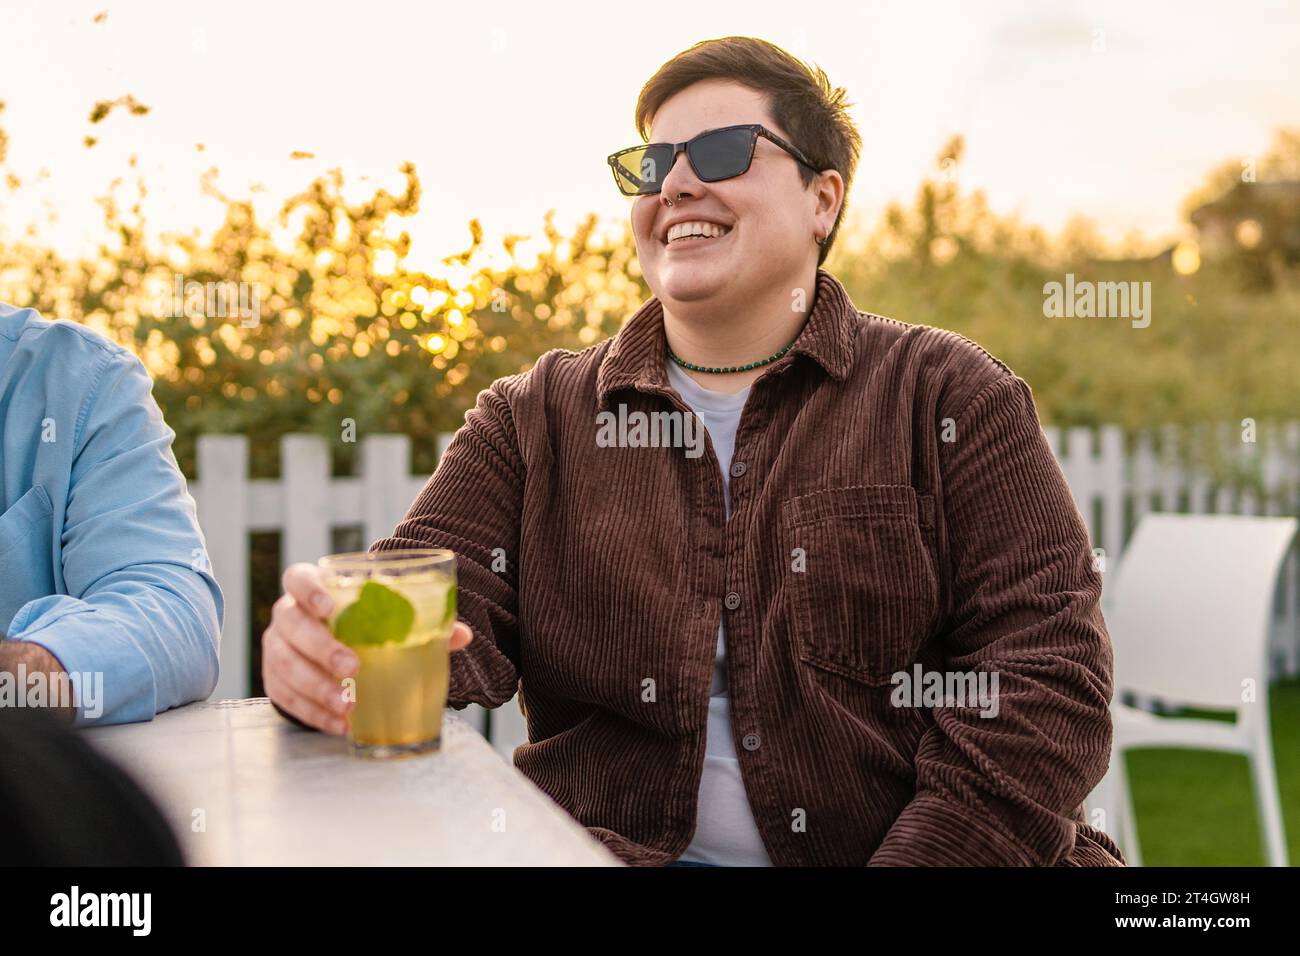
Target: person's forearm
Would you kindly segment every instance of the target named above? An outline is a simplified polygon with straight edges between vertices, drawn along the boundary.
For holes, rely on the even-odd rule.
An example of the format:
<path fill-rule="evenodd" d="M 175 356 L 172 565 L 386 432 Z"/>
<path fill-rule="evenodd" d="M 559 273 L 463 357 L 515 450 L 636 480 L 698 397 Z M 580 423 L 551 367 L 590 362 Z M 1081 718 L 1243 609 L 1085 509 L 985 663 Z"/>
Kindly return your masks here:
<path fill-rule="evenodd" d="M 519 601 L 516 575 L 504 569 L 518 559 L 523 521 L 523 489 L 527 467 L 519 446 L 511 403 L 513 380 L 505 377 L 482 392 L 438 462 L 438 466 L 392 534 L 372 544 L 370 550 L 381 551 L 414 548 L 443 548 L 455 551 L 457 560 L 457 616 L 474 634 L 471 643 L 452 657 L 448 706 L 459 711 L 470 703 L 494 709 L 515 697 L 521 676 Z M 498 567 L 494 556 L 504 550 L 506 564 Z"/>
<path fill-rule="evenodd" d="M 953 559 L 948 584 L 952 594 L 951 610 L 937 632 L 942 673 L 970 673 L 991 683 L 997 710 L 942 704 L 929 708 L 929 724 L 914 753 L 916 794 L 894 822 L 871 859 L 872 865 L 1056 865 L 1071 852 L 1077 835 L 1077 809 L 1104 776 L 1111 750 L 1112 650 L 1099 605 L 1102 585 L 1085 525 L 1037 417 L 1029 386 L 1017 377 L 1004 375 L 951 413 L 962 440 L 941 449 L 945 488 L 943 514 Z"/>
<path fill-rule="evenodd" d="M 79 693 L 77 724 L 111 724 L 150 720 L 156 713 L 207 697 L 217 684 L 223 600 L 209 564 L 193 503 L 170 448 L 174 437 L 152 396 L 152 380 L 139 360 L 123 351 L 107 354 L 81 400 L 76 445 L 72 450 L 61 530 L 63 577 L 59 591 L 27 602 L 6 626 L 19 639 L 41 645 L 62 662 Z"/>
<path fill-rule="evenodd" d="M 15 685 L 14 704 L 21 700 L 23 706 L 37 705 L 42 707 L 69 724 L 76 718 L 76 710 L 72 697 L 70 679 L 58 659 L 42 646 L 22 641 L 12 641 L 0 636 L 0 674 L 12 675 Z M 43 675 L 44 693 L 37 695 L 28 695 L 32 677 L 38 674 Z"/>
<path fill-rule="evenodd" d="M 42 646 L 61 662 L 79 691 L 77 722 L 112 724 L 152 719 L 157 712 L 205 698 L 216 685 L 218 673 L 217 636 L 220 619 L 215 601 L 215 585 L 208 587 L 208 577 L 168 562 L 131 566 L 73 594 L 52 595 L 27 603 L 10 624 L 18 640 Z"/>

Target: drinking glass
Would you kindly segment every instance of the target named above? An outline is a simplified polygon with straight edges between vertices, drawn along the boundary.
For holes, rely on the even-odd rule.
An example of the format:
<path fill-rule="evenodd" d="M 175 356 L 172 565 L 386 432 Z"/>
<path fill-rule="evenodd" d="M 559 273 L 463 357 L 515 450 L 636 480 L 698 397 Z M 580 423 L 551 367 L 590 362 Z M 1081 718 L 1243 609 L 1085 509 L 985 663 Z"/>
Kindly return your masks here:
<path fill-rule="evenodd" d="M 456 616 L 456 559 L 453 551 L 438 549 L 408 549 L 328 555 L 318 561 L 324 584 L 335 602 L 328 624 L 335 637 L 353 649 L 359 658 L 358 674 L 343 685 L 343 693 L 352 693 L 355 704 L 349 716 L 348 739 L 353 755 L 370 758 L 390 758 L 435 751 L 439 748 L 442 719 L 449 689 L 450 639 Z"/>

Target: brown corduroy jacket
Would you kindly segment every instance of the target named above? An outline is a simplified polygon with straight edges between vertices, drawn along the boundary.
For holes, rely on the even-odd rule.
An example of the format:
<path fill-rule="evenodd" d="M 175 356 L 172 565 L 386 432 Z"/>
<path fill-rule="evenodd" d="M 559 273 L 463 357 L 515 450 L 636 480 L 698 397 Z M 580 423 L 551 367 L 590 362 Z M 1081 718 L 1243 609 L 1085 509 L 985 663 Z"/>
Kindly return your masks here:
<path fill-rule="evenodd" d="M 1123 865 L 1115 843 L 1085 822 L 1081 803 L 1106 771 L 1111 739 L 1112 658 L 1087 531 L 1038 422 L 1030 387 L 999 361 L 958 334 L 859 312 L 834 276 L 819 270 L 811 314 L 795 346 L 755 381 L 737 431 L 730 477 L 733 514 L 726 520 L 720 469 L 706 436 L 691 450 L 688 407 L 668 383 L 661 304 L 649 299 L 614 338 L 577 353 L 557 349 L 482 392 L 406 517 L 375 549 L 434 546 L 458 554 L 459 615 L 475 632 L 471 646 L 453 655 L 451 705 L 497 707 L 521 691 L 530 739 L 513 754 L 516 766 L 621 858 L 637 865 L 662 865 L 679 857 L 693 838 L 719 618 L 725 614 L 731 718 L 745 789 L 768 854 L 776 865 Z M 898 673 L 934 680 L 969 675 L 996 689 L 996 703 L 900 694 Z"/>

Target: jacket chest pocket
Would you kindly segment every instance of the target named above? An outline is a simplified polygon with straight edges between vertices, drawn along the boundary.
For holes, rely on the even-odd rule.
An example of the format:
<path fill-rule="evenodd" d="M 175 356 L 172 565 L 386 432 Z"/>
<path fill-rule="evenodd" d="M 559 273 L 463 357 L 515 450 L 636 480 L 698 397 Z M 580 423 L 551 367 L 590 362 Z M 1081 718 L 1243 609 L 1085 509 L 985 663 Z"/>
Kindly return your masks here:
<path fill-rule="evenodd" d="M 933 496 L 919 494 L 907 485 L 867 485 L 828 489 L 788 499 L 782 503 L 782 524 L 788 554 L 793 553 L 789 586 L 795 638 L 800 658 L 807 663 L 868 684 L 888 684 L 893 673 L 906 670 L 931 634 L 939 607 L 939 589 L 934 557 Z"/>
<path fill-rule="evenodd" d="M 54 593 L 52 576 L 53 560 L 52 502 L 42 485 L 34 485 L 0 516 L 0 635 L 6 630 L 18 610 L 29 601 Z"/>
<path fill-rule="evenodd" d="M 27 552 L 19 553 L 19 548 L 35 536 L 34 545 L 43 549 L 47 542 L 43 540 L 49 529 L 49 520 L 53 512 L 51 500 L 42 486 L 36 484 L 30 488 L 9 508 L 0 515 L 0 558 L 18 563 L 31 560 Z"/>

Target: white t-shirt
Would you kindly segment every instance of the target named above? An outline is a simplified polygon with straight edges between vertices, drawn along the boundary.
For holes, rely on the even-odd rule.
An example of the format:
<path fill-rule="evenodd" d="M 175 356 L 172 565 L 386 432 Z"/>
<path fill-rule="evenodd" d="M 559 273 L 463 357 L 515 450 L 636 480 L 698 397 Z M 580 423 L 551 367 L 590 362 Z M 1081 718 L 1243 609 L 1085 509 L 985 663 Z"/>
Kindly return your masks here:
<path fill-rule="evenodd" d="M 679 859 L 728 866 L 768 866 L 772 865 L 753 817 L 741 777 L 730 720 L 725 653 L 725 624 L 719 630 L 707 726 L 706 753 L 699 791 L 697 821 L 693 841 Z M 667 363 L 669 382 L 707 428 L 722 473 L 726 516 L 731 514 L 729 479 L 737 426 L 751 387 L 732 394 L 705 389 L 669 359 Z"/>

